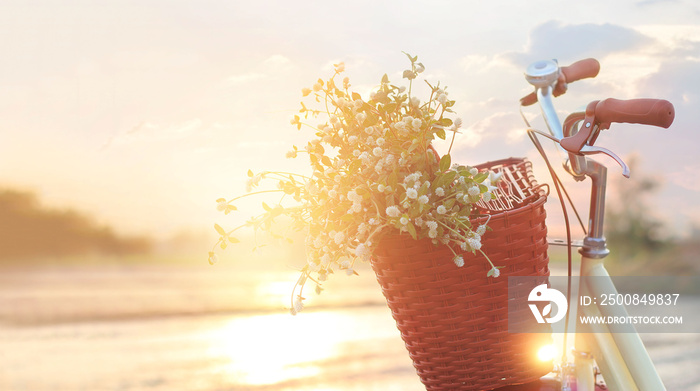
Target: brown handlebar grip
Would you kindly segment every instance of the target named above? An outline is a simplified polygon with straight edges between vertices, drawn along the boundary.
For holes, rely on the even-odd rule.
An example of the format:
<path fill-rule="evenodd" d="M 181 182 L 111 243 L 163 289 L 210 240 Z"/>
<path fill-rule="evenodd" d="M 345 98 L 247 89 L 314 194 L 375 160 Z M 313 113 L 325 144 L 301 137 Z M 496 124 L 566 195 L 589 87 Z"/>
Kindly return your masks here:
<path fill-rule="evenodd" d="M 586 78 L 591 78 L 597 76 L 600 70 L 600 63 L 594 58 L 583 59 L 568 66 L 559 68 L 564 75 L 566 83 L 569 83 Z"/>
<path fill-rule="evenodd" d="M 668 128 L 673 122 L 675 115 L 674 107 L 669 101 L 657 99 L 641 99 L 621 100 L 609 98 L 599 102 L 596 106 L 595 111 L 595 121 L 602 124 L 616 122 L 644 124 Z"/>
<path fill-rule="evenodd" d="M 533 92 L 524 97 L 520 99 L 520 102 L 522 106 L 529 106 L 537 102 L 537 97 L 536 93 Z"/>
<path fill-rule="evenodd" d="M 560 67 L 560 75 L 556 86 L 553 92 L 554 97 L 560 96 L 565 93 L 567 88 L 567 84 L 586 78 L 596 77 L 600 69 L 600 63 L 594 58 L 583 59 L 568 66 Z M 537 95 L 533 92 L 520 99 L 521 106 L 529 106 L 537 102 Z"/>

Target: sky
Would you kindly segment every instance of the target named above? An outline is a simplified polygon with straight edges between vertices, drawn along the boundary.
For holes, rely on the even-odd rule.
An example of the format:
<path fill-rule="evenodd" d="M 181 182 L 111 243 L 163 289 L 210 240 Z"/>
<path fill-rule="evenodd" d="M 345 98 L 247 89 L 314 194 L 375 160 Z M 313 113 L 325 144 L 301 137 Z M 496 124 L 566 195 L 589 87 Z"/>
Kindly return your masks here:
<path fill-rule="evenodd" d="M 302 1 L 41 1 L 2 1 L 0 9 L 0 186 L 35 191 L 48 206 L 77 208 L 124 233 L 147 234 L 164 238 L 184 230 L 213 232 L 213 223 L 229 226 L 257 211 L 258 203 L 244 203 L 240 216 L 225 217 L 215 210 L 217 197 L 231 198 L 245 191 L 246 172 L 279 169 L 309 172 L 302 159 L 284 159 L 292 145 L 303 145 L 310 134 L 298 131 L 288 122 L 300 107 L 301 89 L 331 75 L 333 63 L 343 61 L 352 84 L 365 98 L 385 73 L 397 84 L 408 63 L 402 51 L 417 55 L 426 68 L 423 78 L 447 86 L 458 116 L 464 120 L 464 132 L 456 141 L 452 160 L 470 165 L 511 156 L 529 156 L 541 182 L 548 182 L 544 167 L 525 134 L 517 100 L 531 91 L 522 74 L 529 62 L 555 58 L 563 65 L 592 56 L 602 63 L 599 77 L 571 84 L 568 93 L 556 100 L 562 117 L 596 99 L 665 98 L 676 106 L 676 121 L 670 129 L 620 125 L 602 134 L 597 142 L 626 158 L 635 153 L 640 163 L 633 175 L 651 176 L 663 185 L 662 191 L 650 201 L 650 212 L 668 221 L 668 234 L 683 235 L 700 222 L 700 164 L 696 158 L 700 137 L 696 125 L 700 120 L 700 8 L 696 1 L 670 0 L 560 2 L 556 1 Z M 572 191 L 586 209 L 587 184 L 572 184 Z M 536 108 L 524 110 L 535 126 L 543 127 Z M 621 172 L 609 159 L 610 165 L 611 179 Z"/>

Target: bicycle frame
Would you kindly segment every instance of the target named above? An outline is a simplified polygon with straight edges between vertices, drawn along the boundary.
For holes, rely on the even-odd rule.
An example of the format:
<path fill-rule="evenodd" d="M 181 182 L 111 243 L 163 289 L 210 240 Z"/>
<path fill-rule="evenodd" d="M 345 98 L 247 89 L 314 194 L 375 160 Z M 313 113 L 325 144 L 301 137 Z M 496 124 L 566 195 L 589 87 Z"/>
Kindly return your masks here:
<path fill-rule="evenodd" d="M 562 390 L 571 390 L 568 376 L 575 375 L 576 389 L 580 391 L 593 391 L 596 387 L 596 363 L 609 389 L 615 390 L 630 390 L 651 391 L 666 390 L 646 350 L 638 333 L 621 332 L 619 325 L 586 324 L 584 329 L 575 333 L 574 352 L 574 367 L 565 364 L 562 369 Z M 570 155 L 567 170 L 577 180 L 582 180 L 586 177 L 591 179 L 591 196 L 588 232 L 581 249 L 580 280 L 578 297 L 585 296 L 596 297 L 603 293 L 618 293 L 603 263 L 604 259 L 609 253 L 603 233 L 607 168 L 601 164 L 584 156 Z M 556 76 L 543 74 L 532 76 L 528 74 L 528 79 L 536 88 L 537 99 L 547 126 L 551 134 L 558 139 L 570 136 L 575 132 L 575 125 L 563 130 L 552 103 L 552 92 L 557 81 Z M 593 303 L 592 305 L 578 306 L 577 313 L 572 316 L 628 316 L 624 307 L 603 306 Z M 575 114 L 583 118 L 582 112 Z M 540 64 L 538 69 L 544 68 Z M 553 72 L 551 68 L 546 71 Z M 558 76 L 558 65 L 556 71 Z"/>

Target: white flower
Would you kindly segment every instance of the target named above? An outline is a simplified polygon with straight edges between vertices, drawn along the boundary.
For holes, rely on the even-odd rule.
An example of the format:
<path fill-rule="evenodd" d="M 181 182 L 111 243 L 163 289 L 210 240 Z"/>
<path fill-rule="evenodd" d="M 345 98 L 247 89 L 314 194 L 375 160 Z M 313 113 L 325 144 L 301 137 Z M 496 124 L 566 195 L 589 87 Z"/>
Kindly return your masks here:
<path fill-rule="evenodd" d="M 291 150 L 293 151 L 288 151 L 285 156 L 287 157 L 285 158 L 296 158 L 297 156 L 297 151 L 295 150 Z"/>
<path fill-rule="evenodd" d="M 357 194 L 355 190 L 351 190 L 347 192 L 347 199 L 354 202 L 360 202 L 362 199 L 362 197 Z"/>
<path fill-rule="evenodd" d="M 400 223 L 403 225 L 407 225 L 409 221 L 408 218 L 405 217 L 405 216 L 400 218 Z"/>
<path fill-rule="evenodd" d="M 386 212 L 387 216 L 392 217 L 397 217 L 400 215 L 400 211 L 398 207 L 394 205 L 386 208 Z"/>
<path fill-rule="evenodd" d="M 345 238 L 345 234 L 342 232 L 337 232 L 334 236 L 334 242 L 337 244 L 341 244 Z"/>
<path fill-rule="evenodd" d="M 429 238 L 435 239 L 437 237 L 438 233 L 436 230 L 432 230 L 431 228 L 428 233 Z"/>
<path fill-rule="evenodd" d="M 418 197 L 418 193 L 416 189 L 412 188 L 408 188 L 407 190 L 406 188 L 406 196 L 411 199 L 415 199 Z"/>
<path fill-rule="evenodd" d="M 419 197 L 418 200 L 421 204 L 427 204 L 429 201 L 429 197 L 425 195 L 423 195 Z"/>
<path fill-rule="evenodd" d="M 445 195 L 444 189 L 441 187 L 439 187 L 435 189 L 435 194 L 440 197 L 441 197 Z"/>
<path fill-rule="evenodd" d="M 381 193 L 382 192 L 384 192 L 386 187 L 382 184 L 378 184 L 377 187 L 377 191 Z"/>
<path fill-rule="evenodd" d="M 361 112 L 356 115 L 356 119 L 359 124 L 361 124 L 365 121 L 366 117 L 366 114 Z"/>
<path fill-rule="evenodd" d="M 341 97 L 342 98 L 338 98 L 336 102 L 336 105 L 341 108 L 345 107 L 347 104 L 348 103 L 347 100 Z"/>
<path fill-rule="evenodd" d="M 370 162 L 370 157 L 368 153 L 369 152 L 362 152 L 359 157 L 363 162 L 365 164 L 369 164 Z"/>
<path fill-rule="evenodd" d="M 331 115 L 330 118 L 330 122 L 334 127 L 340 124 L 340 121 L 337 116 L 333 115 Z"/>
<path fill-rule="evenodd" d="M 322 88 L 322 84 L 320 82 L 316 82 L 318 83 L 315 83 L 312 87 L 313 90 L 317 92 L 321 90 Z"/>
<path fill-rule="evenodd" d="M 428 221 L 427 220 L 426 225 L 429 229 L 430 230 L 437 230 L 438 224 L 436 221 Z"/>
<path fill-rule="evenodd" d="M 480 225 L 475 232 L 476 232 L 477 235 L 482 236 L 485 234 L 486 230 L 486 225 Z"/>
<path fill-rule="evenodd" d="M 459 267 L 465 266 L 464 265 L 464 260 L 462 256 L 461 255 L 457 255 L 453 260 L 455 264 Z"/>
<path fill-rule="evenodd" d="M 478 173 L 478 169 L 477 169 L 473 167 L 471 168 L 470 168 L 469 172 L 472 176 L 476 176 Z"/>
<path fill-rule="evenodd" d="M 453 130 L 456 130 L 460 128 L 462 124 L 462 119 L 458 117 L 457 119 L 456 117 L 453 123 Z"/>
<path fill-rule="evenodd" d="M 252 188 L 256 187 L 259 183 L 260 181 L 263 177 L 263 173 L 260 173 L 248 179 L 246 184 L 246 188 L 247 192 L 253 191 L 252 190 Z"/>
<path fill-rule="evenodd" d="M 351 267 L 346 269 L 345 268 L 345 272 L 347 276 L 351 276 L 356 273 L 354 271 Z"/>
<path fill-rule="evenodd" d="M 440 205 L 439 207 L 438 205 L 437 212 L 439 214 L 445 214 L 447 211 L 444 205 Z"/>
<path fill-rule="evenodd" d="M 295 298 L 293 305 L 293 307 L 290 312 L 294 315 L 295 315 L 303 310 L 304 306 L 303 302 L 303 298 L 299 295 Z"/>
<path fill-rule="evenodd" d="M 448 99 L 446 94 L 445 93 L 441 93 L 443 94 L 438 95 L 437 99 L 439 103 L 443 105 L 446 104 L 446 103 Z"/>
<path fill-rule="evenodd" d="M 492 267 L 487 275 L 490 275 L 496 278 L 500 276 L 500 269 L 499 269 L 494 266 L 495 267 Z"/>
<path fill-rule="evenodd" d="M 358 136 L 353 135 L 349 137 L 348 136 L 348 141 L 350 144 L 354 144 L 356 143 L 358 138 L 356 137 Z"/>
<path fill-rule="evenodd" d="M 216 264 L 218 261 L 218 256 L 216 253 L 212 252 L 209 253 L 208 262 L 211 264 L 209 265 L 213 265 Z"/>
<path fill-rule="evenodd" d="M 354 107 L 358 109 L 361 108 L 364 103 L 361 99 L 357 99 L 353 101 L 353 103 Z"/>
<path fill-rule="evenodd" d="M 419 98 L 414 96 L 415 97 L 411 97 L 410 102 L 411 106 L 418 107 L 420 104 L 420 100 Z"/>
<path fill-rule="evenodd" d="M 380 223 L 380 221 L 379 220 L 374 218 L 370 218 L 369 220 L 369 224 L 372 225 L 379 225 Z"/>
<path fill-rule="evenodd" d="M 228 203 L 225 199 L 221 199 L 221 200 L 217 202 L 217 211 L 225 211 L 228 205 Z"/>
<path fill-rule="evenodd" d="M 384 152 L 381 147 L 376 147 L 372 150 L 372 154 L 377 157 L 382 157 Z"/>
<path fill-rule="evenodd" d="M 492 194 L 488 192 L 487 192 L 482 195 L 482 199 L 486 202 L 489 202 L 492 198 Z"/>
<path fill-rule="evenodd" d="M 476 196 L 480 194 L 480 188 L 477 186 L 473 186 L 468 189 L 468 191 L 469 195 L 474 196 Z"/>
<path fill-rule="evenodd" d="M 472 249 L 476 251 L 477 249 L 478 251 L 481 247 L 481 243 L 480 238 L 477 234 L 475 237 L 471 238 L 468 239 L 469 244 Z"/>
<path fill-rule="evenodd" d="M 359 234 L 363 234 L 367 232 L 369 228 L 368 227 L 366 223 L 362 223 L 358 226 L 357 230 Z"/>
<path fill-rule="evenodd" d="M 321 258 L 321 264 L 323 267 L 327 267 L 330 263 L 331 262 L 331 258 L 329 254 L 324 254 Z"/>
<path fill-rule="evenodd" d="M 491 183 L 497 183 L 501 178 L 503 176 L 503 172 L 499 172 L 497 173 L 492 171 L 492 172 L 489 173 L 489 179 Z"/>
<path fill-rule="evenodd" d="M 370 256 L 370 251 L 368 247 L 368 246 L 363 243 L 360 243 L 355 249 L 355 254 L 356 256 L 364 261 L 368 260 Z"/>
<path fill-rule="evenodd" d="M 422 73 L 425 69 L 425 68 L 421 63 L 417 63 L 415 67 L 415 72 L 418 73 Z"/>
<path fill-rule="evenodd" d="M 384 158 L 386 166 L 387 165 L 393 165 L 396 160 L 396 158 L 393 154 L 389 154 Z"/>
<path fill-rule="evenodd" d="M 336 190 L 335 189 L 331 189 L 328 193 L 329 197 L 334 198 L 336 198 L 338 194 Z"/>
<path fill-rule="evenodd" d="M 417 118 L 412 121 L 412 127 L 413 127 L 415 131 L 419 131 L 421 126 L 422 126 L 422 120 Z"/>
<path fill-rule="evenodd" d="M 385 139 L 381 137 L 379 137 L 378 139 L 377 137 L 376 143 L 378 146 L 382 146 L 385 142 Z"/>

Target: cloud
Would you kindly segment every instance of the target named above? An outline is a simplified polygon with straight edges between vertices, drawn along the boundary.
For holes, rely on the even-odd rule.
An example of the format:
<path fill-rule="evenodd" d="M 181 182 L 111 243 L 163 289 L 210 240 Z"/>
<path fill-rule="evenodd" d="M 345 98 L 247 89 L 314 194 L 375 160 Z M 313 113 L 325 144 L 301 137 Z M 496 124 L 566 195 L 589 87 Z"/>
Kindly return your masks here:
<path fill-rule="evenodd" d="M 505 55 L 506 59 L 523 68 L 534 61 L 543 59 L 556 58 L 564 65 L 587 57 L 601 58 L 612 53 L 634 50 L 654 42 L 652 38 L 627 27 L 606 23 L 602 24 L 566 24 L 556 21 L 549 21 L 534 28 L 531 32 L 527 46 L 523 52 L 513 52 Z"/>
<path fill-rule="evenodd" d="M 293 62 L 288 58 L 279 54 L 275 54 L 264 60 L 256 66 L 256 71 L 245 72 L 227 77 L 224 81 L 224 85 L 227 86 L 238 85 L 252 82 L 268 78 L 276 74 L 283 74 L 288 72 L 293 69 Z"/>
<path fill-rule="evenodd" d="M 149 121 L 144 121 L 126 131 L 122 132 L 111 138 L 103 145 L 102 150 L 113 146 L 118 146 L 139 143 L 145 143 L 162 142 L 185 139 L 202 131 L 208 128 L 201 119 L 196 118 L 175 123 L 161 123 Z M 212 128 L 220 127 L 222 125 L 214 124 Z"/>
<path fill-rule="evenodd" d="M 266 75 L 261 73 L 253 72 L 248 72 L 250 73 L 245 73 L 231 76 L 227 77 L 224 81 L 225 84 L 230 85 L 235 85 L 242 84 L 255 81 L 266 77 Z"/>

